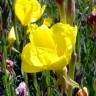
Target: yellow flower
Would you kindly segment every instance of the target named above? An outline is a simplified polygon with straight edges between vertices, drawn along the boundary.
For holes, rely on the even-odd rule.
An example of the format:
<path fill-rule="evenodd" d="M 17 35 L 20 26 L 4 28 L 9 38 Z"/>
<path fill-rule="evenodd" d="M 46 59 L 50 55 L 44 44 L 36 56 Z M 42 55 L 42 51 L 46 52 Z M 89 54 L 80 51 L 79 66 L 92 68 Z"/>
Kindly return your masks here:
<path fill-rule="evenodd" d="M 22 68 L 25 72 L 32 73 L 38 72 L 46 70 L 60 70 L 64 68 L 69 62 L 71 58 L 71 55 L 75 45 L 76 40 L 77 28 L 78 27 L 73 27 L 67 24 L 58 23 L 54 25 L 50 28 L 46 27 L 48 26 L 43 25 L 39 27 L 34 31 L 32 31 L 32 34 L 31 32 L 29 39 L 30 37 L 30 43 L 26 44 L 24 48 L 23 49 L 21 56 L 22 60 Z"/>
<path fill-rule="evenodd" d="M 43 24 L 44 25 L 48 26 L 49 28 L 51 25 L 53 20 L 51 19 L 53 18 L 48 18 L 50 17 L 46 18 L 45 17 Z"/>
<path fill-rule="evenodd" d="M 8 35 L 8 42 L 11 44 L 13 44 L 16 39 L 15 34 L 14 27 L 12 27 Z"/>
<path fill-rule="evenodd" d="M 44 5 L 41 9 L 41 6 L 37 0 L 16 0 L 15 3 L 15 13 L 18 18 L 24 27 L 25 26 L 29 24 L 29 23 L 34 22 L 39 19 L 42 15 L 45 9 L 45 7 Z"/>

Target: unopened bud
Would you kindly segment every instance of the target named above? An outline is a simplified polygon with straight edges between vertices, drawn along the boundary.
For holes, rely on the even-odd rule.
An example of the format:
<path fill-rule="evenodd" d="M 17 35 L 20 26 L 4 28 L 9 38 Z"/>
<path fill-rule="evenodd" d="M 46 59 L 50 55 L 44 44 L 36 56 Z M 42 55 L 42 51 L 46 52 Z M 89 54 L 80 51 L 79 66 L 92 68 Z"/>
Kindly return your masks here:
<path fill-rule="evenodd" d="M 8 42 L 11 44 L 13 44 L 16 39 L 15 34 L 14 27 L 12 27 L 8 35 Z"/>
<path fill-rule="evenodd" d="M 75 0 L 67 0 L 67 10 L 66 8 L 67 12 L 67 23 L 72 24 L 75 17 Z"/>
<path fill-rule="evenodd" d="M 80 89 L 77 93 L 76 96 L 89 96 L 88 91 L 89 90 L 85 87 L 82 88 L 84 89 Z"/>
<path fill-rule="evenodd" d="M 57 6 L 59 10 L 60 18 L 60 22 L 67 24 L 66 23 L 66 18 L 65 5 L 65 0 L 56 0 Z"/>

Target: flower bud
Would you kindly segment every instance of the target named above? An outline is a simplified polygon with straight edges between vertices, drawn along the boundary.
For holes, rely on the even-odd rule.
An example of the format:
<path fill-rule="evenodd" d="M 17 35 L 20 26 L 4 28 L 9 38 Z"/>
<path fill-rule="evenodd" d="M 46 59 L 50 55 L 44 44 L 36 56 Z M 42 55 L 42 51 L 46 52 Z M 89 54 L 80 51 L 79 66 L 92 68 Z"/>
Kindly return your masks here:
<path fill-rule="evenodd" d="M 65 5 L 65 0 L 56 0 L 57 6 L 59 11 L 60 17 L 60 22 L 64 23 L 65 25 L 66 23 L 66 18 Z"/>
<path fill-rule="evenodd" d="M 67 22 L 68 24 L 72 24 L 74 20 L 75 16 L 75 0 L 67 0 L 67 10 L 66 8 L 67 12 Z"/>
<path fill-rule="evenodd" d="M 14 27 L 12 27 L 8 35 L 8 42 L 11 44 L 13 44 L 16 39 L 15 34 Z"/>

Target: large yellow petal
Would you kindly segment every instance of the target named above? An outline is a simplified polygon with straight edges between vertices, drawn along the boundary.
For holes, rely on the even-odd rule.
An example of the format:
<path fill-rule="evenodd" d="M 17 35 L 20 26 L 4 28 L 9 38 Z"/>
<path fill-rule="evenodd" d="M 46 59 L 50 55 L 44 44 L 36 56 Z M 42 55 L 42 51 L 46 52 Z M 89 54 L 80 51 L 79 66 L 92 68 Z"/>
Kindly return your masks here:
<path fill-rule="evenodd" d="M 54 50 L 49 49 L 45 48 L 35 47 L 33 43 L 28 43 L 23 49 L 21 56 L 22 60 L 22 68 L 24 71 L 30 73 L 28 72 L 32 72 L 32 73 L 41 71 L 45 70 L 49 70 L 48 67 L 49 65 L 50 70 L 54 69 L 51 67 L 50 67 L 52 63 L 54 63 L 55 60 L 56 62 L 59 58 L 55 52 Z"/>
<path fill-rule="evenodd" d="M 77 32 L 77 27 L 73 27 L 68 24 L 56 23 L 58 24 L 53 25 L 51 28 L 51 29 L 53 32 L 53 37 L 55 42 L 57 46 L 57 51 L 59 56 L 65 55 L 70 53 L 71 54 L 75 45 Z"/>
<path fill-rule="evenodd" d="M 34 13 L 32 15 L 32 22 L 34 22 L 38 20 L 43 14 L 46 6 L 44 4 L 41 9 L 41 6 L 37 12 L 35 10 L 33 11 Z M 35 6 L 35 5 L 34 4 L 34 6 Z"/>
<path fill-rule="evenodd" d="M 43 25 L 39 27 L 31 34 L 30 35 L 30 41 L 35 43 L 36 46 L 39 47 L 51 48 L 55 50 L 56 47 L 54 41 L 52 37 L 52 32 L 47 26 Z M 33 40 L 34 40 L 34 41 L 33 42 Z"/>
<path fill-rule="evenodd" d="M 77 31 L 77 27 L 75 27 L 77 26 L 73 27 L 68 24 L 56 23 L 58 24 L 53 25 L 51 29 L 53 32 L 53 37 L 55 42 L 57 46 L 57 52 L 59 56 L 63 56 L 62 55 L 66 57 L 67 61 L 67 65 L 68 64 L 71 58 L 71 55 L 75 46 L 76 40 Z"/>
<path fill-rule="evenodd" d="M 62 56 L 60 57 L 56 54 L 54 50 L 52 50 L 44 48 L 38 48 L 38 46 L 35 50 L 34 44 L 30 43 L 28 43 L 23 49 L 21 56 L 22 60 L 22 67 L 23 71 L 29 73 L 33 73 L 42 71 L 47 70 L 59 70 L 63 68 L 65 65 L 66 67 L 67 61 L 66 57 Z"/>
<path fill-rule="evenodd" d="M 30 43 L 28 43 L 23 49 L 21 56 L 22 60 L 22 69 L 26 72 L 30 72 L 35 73 L 33 72 L 41 71 L 40 67 L 43 68 L 43 66 L 38 57 L 37 56 L 37 52 L 35 47 L 34 44 Z"/>

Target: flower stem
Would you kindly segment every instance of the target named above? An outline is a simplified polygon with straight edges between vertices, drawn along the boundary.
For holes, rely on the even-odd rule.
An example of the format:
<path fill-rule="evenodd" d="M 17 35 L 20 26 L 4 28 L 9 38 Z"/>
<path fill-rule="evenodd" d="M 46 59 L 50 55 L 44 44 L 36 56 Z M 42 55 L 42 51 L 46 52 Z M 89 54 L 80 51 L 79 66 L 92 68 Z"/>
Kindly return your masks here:
<path fill-rule="evenodd" d="M 15 5 L 15 0 L 13 0 L 13 8 L 11 9 L 12 11 L 12 16 L 14 29 L 15 30 L 16 40 L 17 49 L 19 50 L 19 46 L 20 44 L 19 39 L 19 35 L 17 31 L 16 22 L 16 18 L 14 10 L 14 5 L 15 7 L 14 3 Z"/>
<path fill-rule="evenodd" d="M 23 49 L 23 48 L 26 43 L 26 28 L 28 28 L 23 26 L 23 28 L 22 32 L 23 30 L 22 35 L 23 40 L 22 44 L 21 48 L 22 47 L 21 49 Z M 28 77 L 27 73 L 26 73 L 22 71 L 22 72 L 25 82 L 27 85 L 28 86 Z M 30 92 L 28 87 L 28 95 L 29 96 L 30 96 Z"/>
<path fill-rule="evenodd" d="M 66 18 L 65 5 L 64 0 L 56 0 L 58 9 L 59 9 L 60 18 L 60 22 L 64 23 L 65 25 L 66 23 Z"/>
<path fill-rule="evenodd" d="M 75 66 L 77 59 L 77 53 L 76 55 L 75 50 L 72 55 L 71 60 L 69 66 L 69 70 L 68 75 L 73 81 L 74 79 L 75 67 Z M 69 86 L 68 91 L 68 96 L 72 96 L 72 88 L 73 90 L 72 86 Z"/>
<path fill-rule="evenodd" d="M 50 85 L 50 72 L 51 71 L 47 72 L 47 77 L 46 77 L 48 81 L 49 82 L 45 82 L 48 83 L 47 86 L 47 88 L 48 96 L 51 96 L 51 92 Z"/>
<path fill-rule="evenodd" d="M 3 54 L 2 61 L 4 74 L 3 82 L 5 86 L 5 92 L 6 96 L 11 96 L 10 87 L 7 81 L 8 79 L 8 75 L 6 69 L 6 65 L 7 53 L 7 49 L 5 40 L 6 40 L 3 32 L 2 37 L 2 48 Z"/>
<path fill-rule="evenodd" d="M 67 9 L 66 13 L 67 15 L 67 23 L 72 25 L 75 17 L 75 0 L 67 0 Z"/>
<path fill-rule="evenodd" d="M 34 85 L 36 92 L 36 96 L 40 96 L 40 90 L 38 85 L 37 78 L 36 74 L 33 74 L 33 79 Z"/>

